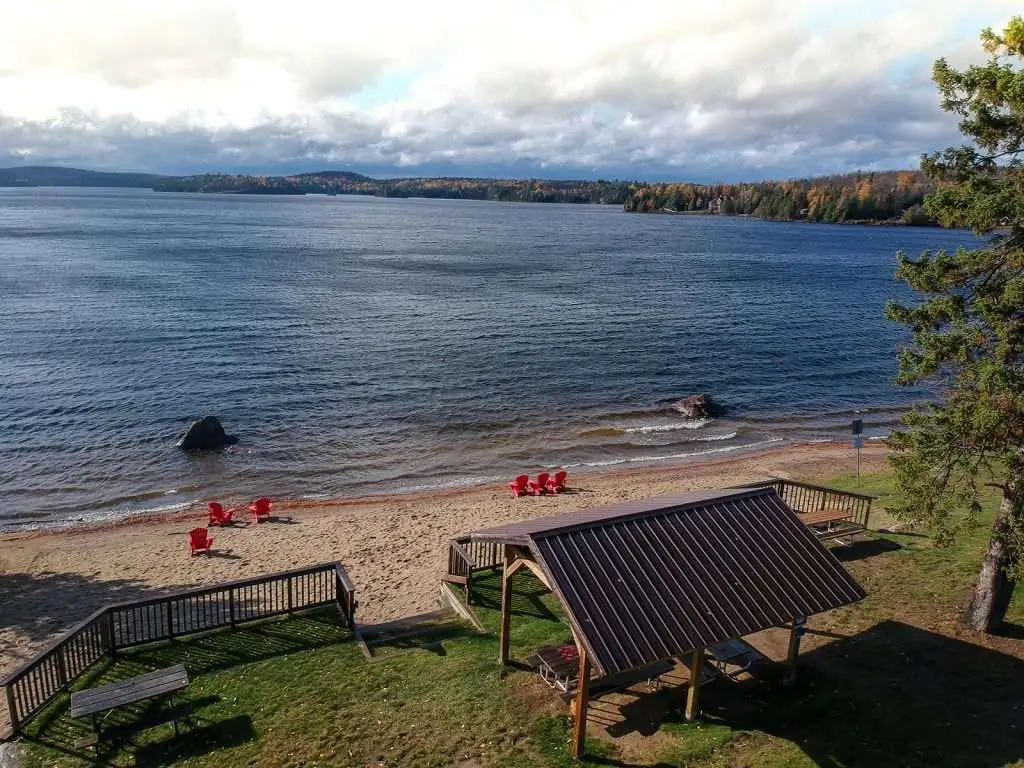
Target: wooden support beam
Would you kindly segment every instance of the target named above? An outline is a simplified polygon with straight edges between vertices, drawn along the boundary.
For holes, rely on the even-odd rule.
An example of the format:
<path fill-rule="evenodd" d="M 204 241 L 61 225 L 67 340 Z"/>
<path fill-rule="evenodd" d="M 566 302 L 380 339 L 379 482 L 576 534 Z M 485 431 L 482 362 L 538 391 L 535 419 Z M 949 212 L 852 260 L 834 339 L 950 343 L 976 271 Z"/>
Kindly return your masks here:
<path fill-rule="evenodd" d="M 504 666 L 508 663 L 509 656 L 510 604 L 511 600 L 510 589 L 510 577 L 515 572 L 510 569 L 512 562 L 512 555 L 507 544 L 504 549 L 504 563 L 502 579 L 501 615 L 499 643 L 499 663 Z"/>
<path fill-rule="evenodd" d="M 511 565 L 506 565 L 505 574 L 506 579 L 510 578 L 517 572 L 527 564 L 525 560 L 521 559 L 515 559 L 511 561 Z"/>
<path fill-rule="evenodd" d="M 572 756 L 577 759 L 582 755 L 585 742 L 591 668 L 589 656 L 584 646 L 578 646 L 579 664 L 577 691 L 573 707 L 575 719 L 572 746 Z"/>
<path fill-rule="evenodd" d="M 515 559 L 509 571 L 510 576 L 524 567 L 531 571 L 546 588 L 553 591 L 551 586 L 545 573 L 538 563 L 530 559 L 520 557 Z"/>
<path fill-rule="evenodd" d="M 548 580 L 548 577 L 539 564 L 532 560 L 524 559 L 520 561 L 534 574 L 544 587 L 551 591 L 554 591 Z"/>
<path fill-rule="evenodd" d="M 700 713 L 700 707 L 699 700 L 705 660 L 705 649 L 701 647 L 694 650 L 690 668 L 691 675 L 688 687 L 685 715 L 686 721 L 692 721 L 698 718 Z"/>
<path fill-rule="evenodd" d="M 806 617 L 801 617 L 793 621 L 791 628 L 786 661 L 788 668 L 784 680 L 784 685 L 790 686 L 796 683 L 796 668 L 799 651 L 801 637 L 806 631 Z"/>

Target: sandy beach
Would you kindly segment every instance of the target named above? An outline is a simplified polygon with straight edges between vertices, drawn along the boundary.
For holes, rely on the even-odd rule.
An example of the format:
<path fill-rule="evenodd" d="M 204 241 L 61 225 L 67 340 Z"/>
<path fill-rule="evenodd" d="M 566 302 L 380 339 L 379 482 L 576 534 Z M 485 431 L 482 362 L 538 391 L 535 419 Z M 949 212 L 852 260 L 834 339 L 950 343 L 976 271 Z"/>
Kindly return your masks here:
<path fill-rule="evenodd" d="M 449 492 L 305 503 L 281 503 L 274 506 L 275 522 L 213 530 L 216 556 L 189 558 L 186 531 L 205 522 L 205 510 L 102 526 L 0 536 L 0 673 L 18 665 L 51 640 L 104 604 L 152 597 L 165 591 L 237 579 L 318 563 L 340 561 L 346 566 L 358 590 L 360 622 L 371 623 L 434 609 L 439 581 L 445 566 L 449 539 L 481 527 L 682 490 L 720 488 L 775 476 L 812 482 L 854 470 L 854 455 L 848 444 L 802 445 L 703 463 L 568 477 L 571 492 L 554 496 L 512 498 L 503 484 Z M 879 443 L 863 450 L 862 471 L 882 469 L 887 449 Z"/>

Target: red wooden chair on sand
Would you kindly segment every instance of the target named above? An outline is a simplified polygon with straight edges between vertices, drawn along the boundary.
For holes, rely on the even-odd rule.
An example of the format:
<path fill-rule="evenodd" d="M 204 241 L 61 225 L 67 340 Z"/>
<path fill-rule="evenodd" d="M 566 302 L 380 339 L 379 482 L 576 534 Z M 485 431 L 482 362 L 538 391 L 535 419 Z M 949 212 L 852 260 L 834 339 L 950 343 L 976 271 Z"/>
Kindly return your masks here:
<path fill-rule="evenodd" d="M 508 484 L 511 490 L 512 496 L 517 498 L 522 495 L 525 495 L 529 493 L 529 475 L 520 475 Z"/>
<path fill-rule="evenodd" d="M 548 480 L 546 488 L 549 493 L 560 493 L 566 490 L 566 486 L 565 482 L 567 477 L 567 471 L 561 470 L 555 474 L 552 478 Z"/>
<path fill-rule="evenodd" d="M 195 555 L 198 552 L 204 552 L 209 554 L 213 544 L 213 539 L 209 537 L 207 528 L 200 527 L 193 529 L 189 532 L 190 546 L 190 557 Z"/>
<path fill-rule="evenodd" d="M 547 487 L 550 475 L 546 472 L 538 474 L 536 481 L 529 481 L 530 493 L 533 495 L 540 495 L 543 493 L 547 492 Z"/>
<path fill-rule="evenodd" d="M 249 508 L 250 514 L 255 518 L 257 523 L 263 520 L 270 520 L 271 514 L 271 500 L 265 496 L 255 500 Z"/>
<path fill-rule="evenodd" d="M 233 514 L 237 508 L 229 508 L 225 509 L 219 502 L 209 502 L 208 507 L 209 513 L 208 526 L 224 526 L 233 524 Z"/>

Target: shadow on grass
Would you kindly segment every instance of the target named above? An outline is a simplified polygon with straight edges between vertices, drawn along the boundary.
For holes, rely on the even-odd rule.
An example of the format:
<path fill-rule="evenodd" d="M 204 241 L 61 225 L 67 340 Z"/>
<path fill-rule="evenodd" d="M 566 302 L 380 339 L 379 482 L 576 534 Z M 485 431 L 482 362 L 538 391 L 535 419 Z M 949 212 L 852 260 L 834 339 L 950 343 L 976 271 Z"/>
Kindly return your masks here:
<path fill-rule="evenodd" d="M 847 639 L 830 644 L 802 656 L 798 684 L 792 690 L 778 686 L 778 667 L 763 679 L 736 684 L 717 683 L 704 689 L 704 716 L 737 729 L 762 731 L 797 744 L 816 765 L 976 766 L 983 768 L 1008 765 L 1024 757 L 1024 713 L 1019 692 L 1024 689 L 1024 660 L 979 646 L 889 620 Z"/>
<path fill-rule="evenodd" d="M 560 618 L 548 604 L 552 599 L 550 591 L 528 570 L 524 569 L 512 576 L 511 603 L 511 615 L 517 616 L 553 620 Z M 492 573 L 486 572 L 474 577 L 472 584 L 472 606 L 488 610 L 501 611 L 501 571 Z"/>
<path fill-rule="evenodd" d="M 865 559 L 902 549 L 900 544 L 885 538 L 860 539 L 844 547 L 835 547 L 831 550 L 841 562 L 847 562 Z"/>
<path fill-rule="evenodd" d="M 193 729 L 184 729 L 178 734 L 165 740 L 148 743 L 134 751 L 135 765 L 141 768 L 145 766 L 169 766 L 190 758 L 224 749 L 240 746 L 257 738 L 249 715 L 240 715 L 216 722 L 200 723 Z"/>
<path fill-rule="evenodd" d="M 796 744 L 815 765 L 989 768 L 1012 764 L 1024 757 L 1024 707 L 1019 692 L 1024 689 L 1024 659 L 894 621 L 885 621 L 864 632 L 837 641 L 801 656 L 797 686 L 789 688 L 782 686 L 783 666 L 769 663 L 757 669 L 757 677 L 734 683 L 721 679 L 702 688 L 703 725 L 684 722 L 685 684 L 652 693 L 631 694 L 616 700 L 594 699 L 588 717 L 591 727 L 604 728 L 613 738 L 632 733 L 651 735 L 660 729 L 684 743 L 699 743 L 708 726 L 726 726 L 733 732 L 762 732 Z M 629 763 L 589 757 L 587 762 L 623 766 Z"/>
<path fill-rule="evenodd" d="M 242 626 L 234 630 L 223 630 L 121 652 L 117 658 L 100 665 L 80 680 L 75 689 L 90 688 L 127 679 L 154 670 L 183 663 L 191 679 L 218 671 L 300 651 L 328 646 L 350 640 L 350 633 L 340 625 L 338 613 L 332 609 L 319 609 L 291 617 Z M 55 750 L 89 759 L 89 755 L 75 748 L 75 742 L 92 731 L 89 720 L 74 719 L 68 714 L 69 696 L 62 695 L 27 727 L 27 738 Z M 153 699 L 110 711 L 103 723 L 104 728 L 142 725 L 160 709 L 161 701 Z M 176 697 L 177 701 L 190 701 L 199 722 L 203 722 L 202 709 L 216 703 L 216 697 L 192 698 L 187 690 Z M 160 748 L 154 747 L 149 751 L 155 754 Z"/>
<path fill-rule="evenodd" d="M 384 657 L 391 651 L 424 650 L 440 656 L 446 656 L 447 652 L 443 645 L 445 641 L 460 639 L 477 635 L 476 630 L 461 622 L 456 623 L 447 623 L 426 627 L 421 631 L 393 638 L 367 638 L 367 642 L 375 656 L 379 655 Z"/>
<path fill-rule="evenodd" d="M 995 634 L 1002 637 L 1017 639 L 1024 639 L 1024 625 L 1008 622 L 1003 622 L 999 629 Z"/>

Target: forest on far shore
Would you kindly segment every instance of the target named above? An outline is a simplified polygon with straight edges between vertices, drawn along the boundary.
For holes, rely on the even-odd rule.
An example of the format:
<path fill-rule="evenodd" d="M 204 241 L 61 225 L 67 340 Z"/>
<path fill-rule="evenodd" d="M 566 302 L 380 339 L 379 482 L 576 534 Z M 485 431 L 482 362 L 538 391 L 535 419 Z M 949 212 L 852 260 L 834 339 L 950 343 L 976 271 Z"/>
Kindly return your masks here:
<path fill-rule="evenodd" d="M 523 178 L 427 177 L 375 178 L 350 171 L 329 170 L 285 175 L 264 175 L 208 173 L 185 176 L 103 172 L 48 166 L 26 166 L 0 169 L 0 187 L 19 186 L 147 187 L 163 192 L 220 193 L 255 195 L 353 194 L 383 197 L 413 197 L 522 202 L 622 205 L 627 212 L 678 214 L 746 215 L 767 219 L 846 223 L 890 223 L 934 225 L 922 208 L 924 196 L 935 188 L 920 171 L 863 172 L 781 181 L 741 182 L 703 184 L 687 182 L 655 183 L 614 180 L 558 180 Z"/>
<path fill-rule="evenodd" d="M 714 184 L 666 183 L 634 187 L 624 204 L 625 211 L 646 213 L 695 213 L 729 215 L 740 214 L 775 220 L 802 220 L 833 223 L 878 222 L 926 225 L 934 224 L 922 208 L 924 197 L 935 187 L 920 171 L 887 171 L 883 172 L 862 172 L 796 180 Z"/>

